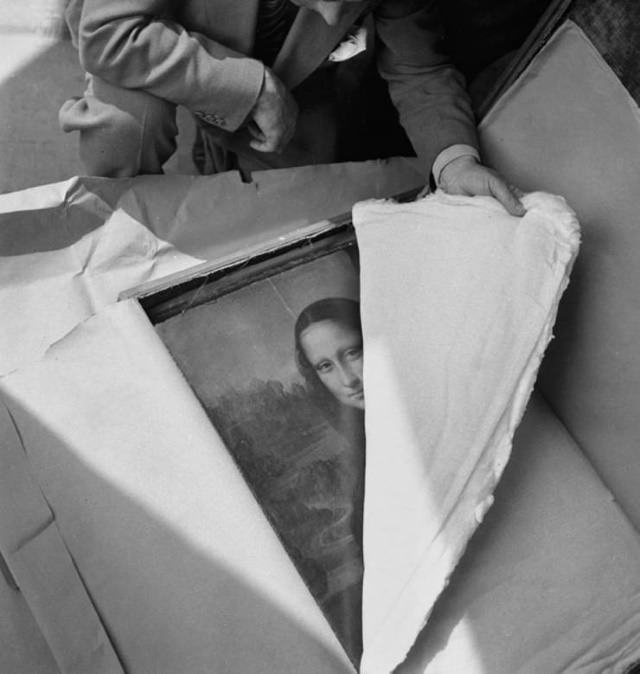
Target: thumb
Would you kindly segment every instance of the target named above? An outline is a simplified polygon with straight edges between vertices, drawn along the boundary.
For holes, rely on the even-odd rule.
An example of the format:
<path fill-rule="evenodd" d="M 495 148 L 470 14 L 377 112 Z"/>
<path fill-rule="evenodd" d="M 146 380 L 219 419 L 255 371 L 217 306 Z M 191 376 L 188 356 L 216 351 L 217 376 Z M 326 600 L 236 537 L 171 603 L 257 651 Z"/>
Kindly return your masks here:
<path fill-rule="evenodd" d="M 258 124 L 252 121 L 247 125 L 247 130 L 252 138 L 260 142 L 264 142 L 266 140 L 266 136 L 262 130 L 258 125 Z"/>
<path fill-rule="evenodd" d="M 504 181 L 496 176 L 492 176 L 489 186 L 491 194 L 500 202 L 511 215 L 518 217 L 522 217 L 526 212 L 526 210 L 521 202 L 514 193 Z"/>

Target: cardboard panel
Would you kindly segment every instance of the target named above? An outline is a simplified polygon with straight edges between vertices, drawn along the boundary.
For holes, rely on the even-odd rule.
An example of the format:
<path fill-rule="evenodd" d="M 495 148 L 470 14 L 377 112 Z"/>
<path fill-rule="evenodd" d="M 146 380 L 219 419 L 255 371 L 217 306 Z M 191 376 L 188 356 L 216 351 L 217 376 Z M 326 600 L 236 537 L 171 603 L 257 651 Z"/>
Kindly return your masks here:
<path fill-rule="evenodd" d="M 0 551 L 3 556 L 3 570 L 11 588 L 25 598 L 59 668 L 66 674 L 80 674 L 88 670 L 100 674 L 122 674 L 122 669 L 108 637 L 61 537 L 52 512 L 32 476 L 19 433 L 7 409 L 1 404 L 0 409 L 0 527 Z M 39 644 L 40 639 L 36 638 L 34 652 L 39 665 L 47 664 L 48 654 Z M 24 612 L 17 612 L 23 621 L 25 617 Z M 21 640 L 17 639 L 18 649 Z"/>
<path fill-rule="evenodd" d="M 540 396 L 534 396 L 515 437 L 512 458 L 495 493 L 495 503 L 476 534 L 428 624 L 398 674 L 515 674 L 586 674 L 621 673 L 640 658 L 640 539 L 576 444 Z"/>
<path fill-rule="evenodd" d="M 25 672 L 29 674 L 60 674 L 60 671 L 38 625 L 35 620 L 22 594 L 5 582 L 4 578 L 0 577 L 0 671 L 7 674 L 21 674 Z"/>
<path fill-rule="evenodd" d="M 637 528 L 640 528 L 640 394 L 640 296 L 637 290 L 640 285 L 638 206 L 640 178 L 640 115 L 637 106 L 598 52 L 576 26 L 568 22 L 554 37 L 512 89 L 502 98 L 481 126 L 481 133 L 487 159 L 524 190 L 541 189 L 564 195 L 576 211 L 582 227 L 583 244 L 556 327 L 557 339 L 551 344 L 542 372 L 541 389 Z"/>

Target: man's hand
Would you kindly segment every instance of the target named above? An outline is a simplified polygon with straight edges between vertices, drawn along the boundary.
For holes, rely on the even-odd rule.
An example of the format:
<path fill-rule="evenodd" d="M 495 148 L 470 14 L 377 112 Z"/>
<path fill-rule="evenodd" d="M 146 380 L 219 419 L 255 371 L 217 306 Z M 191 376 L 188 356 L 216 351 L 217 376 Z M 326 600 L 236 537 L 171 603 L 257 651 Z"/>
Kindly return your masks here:
<path fill-rule="evenodd" d="M 248 128 L 252 138 L 249 144 L 254 150 L 261 152 L 281 152 L 290 140 L 295 130 L 298 113 L 298 108 L 296 102 L 280 80 L 273 73 L 269 68 L 265 68 L 265 73 L 261 91 L 254 107 L 250 114 Z"/>
<path fill-rule="evenodd" d="M 466 155 L 453 160 L 442 169 L 439 179 L 439 185 L 447 194 L 458 195 L 475 196 L 479 195 L 495 197 L 506 209 L 509 213 L 515 216 L 523 216 L 526 211 L 519 199 L 518 191 L 507 184 L 499 174 L 477 162 L 474 157 Z"/>

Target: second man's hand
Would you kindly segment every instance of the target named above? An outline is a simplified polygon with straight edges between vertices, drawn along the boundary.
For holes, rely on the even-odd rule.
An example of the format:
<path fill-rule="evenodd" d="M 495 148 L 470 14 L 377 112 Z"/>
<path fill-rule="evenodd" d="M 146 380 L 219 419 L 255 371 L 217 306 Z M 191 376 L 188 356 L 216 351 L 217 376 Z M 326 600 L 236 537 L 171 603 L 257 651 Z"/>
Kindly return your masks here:
<path fill-rule="evenodd" d="M 442 169 L 439 178 L 439 186 L 444 192 L 454 195 L 479 196 L 491 196 L 497 199 L 512 216 L 523 216 L 526 211 L 520 200 L 516 189 L 509 186 L 499 174 L 478 162 L 474 157 L 466 155 L 453 160 Z"/>
<path fill-rule="evenodd" d="M 261 152 L 281 152 L 291 139 L 295 131 L 298 113 L 298 107 L 293 97 L 283 84 L 269 68 L 265 68 L 265 73 L 261 91 L 254 107 L 249 116 L 248 130 L 252 137 L 249 144 L 252 149 Z"/>

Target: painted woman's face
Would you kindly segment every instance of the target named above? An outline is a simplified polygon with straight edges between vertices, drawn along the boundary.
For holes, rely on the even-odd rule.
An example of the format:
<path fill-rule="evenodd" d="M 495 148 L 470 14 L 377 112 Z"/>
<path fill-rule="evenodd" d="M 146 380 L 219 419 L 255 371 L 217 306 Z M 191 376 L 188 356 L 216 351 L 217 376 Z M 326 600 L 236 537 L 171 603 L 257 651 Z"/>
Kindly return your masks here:
<path fill-rule="evenodd" d="M 364 409 L 362 344 L 361 333 L 334 320 L 324 320 L 312 324 L 300 334 L 300 344 L 309 362 L 324 385 L 340 403 L 360 409 Z"/>

